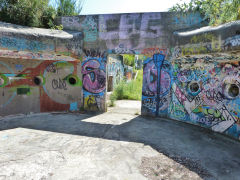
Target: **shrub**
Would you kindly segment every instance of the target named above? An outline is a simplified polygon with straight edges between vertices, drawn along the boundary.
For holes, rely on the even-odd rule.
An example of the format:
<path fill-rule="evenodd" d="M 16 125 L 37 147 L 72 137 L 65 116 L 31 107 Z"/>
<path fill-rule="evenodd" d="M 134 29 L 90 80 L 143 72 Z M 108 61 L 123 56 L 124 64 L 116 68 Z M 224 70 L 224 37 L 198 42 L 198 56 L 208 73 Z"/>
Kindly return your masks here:
<path fill-rule="evenodd" d="M 141 70 L 139 70 L 136 79 L 129 82 L 128 82 L 124 80 L 115 88 L 111 96 L 110 95 L 110 100 L 113 99 L 113 101 L 118 100 L 126 99 L 131 100 L 141 100 L 142 92 L 142 87 L 143 71 Z"/>

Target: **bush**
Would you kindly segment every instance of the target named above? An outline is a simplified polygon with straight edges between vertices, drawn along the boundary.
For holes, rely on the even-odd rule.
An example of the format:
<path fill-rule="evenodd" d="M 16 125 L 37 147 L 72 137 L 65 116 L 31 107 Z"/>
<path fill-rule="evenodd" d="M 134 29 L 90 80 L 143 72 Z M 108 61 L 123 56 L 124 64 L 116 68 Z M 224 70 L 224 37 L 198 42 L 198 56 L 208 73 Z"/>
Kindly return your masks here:
<path fill-rule="evenodd" d="M 55 13 L 55 9 L 54 12 L 53 12 L 51 8 L 49 8 L 48 4 L 48 0 L 1 0 L 0 3 L 0 20 L 3 21 L 20 25 L 35 27 L 44 27 L 44 22 L 43 24 L 42 20 L 46 21 L 47 20 L 43 18 L 45 17 L 49 18 L 54 14 L 49 13 Z M 46 24 L 49 22 L 45 23 Z"/>
<path fill-rule="evenodd" d="M 111 107 L 115 106 L 115 102 L 117 98 L 116 98 L 115 94 L 111 94 L 110 98 L 110 102 L 109 106 Z"/>
<path fill-rule="evenodd" d="M 0 0 L 0 21 L 16 24 L 25 26 L 34 27 L 46 28 L 61 29 L 61 26 L 56 26 L 54 22 L 57 15 L 58 16 L 67 16 L 78 15 L 82 9 L 82 5 L 83 5 L 80 0 L 78 4 L 76 0 L 58 0 L 52 1 L 50 2 L 55 2 L 55 7 L 54 7 L 49 4 L 49 0 Z"/>
<path fill-rule="evenodd" d="M 114 101 L 117 100 L 127 99 L 130 100 L 141 100 L 142 92 L 142 87 L 143 71 L 141 70 L 139 70 L 138 73 L 136 80 L 133 80 L 129 82 L 123 81 L 115 88 L 111 96 L 110 97 L 111 103 L 114 104 Z"/>
<path fill-rule="evenodd" d="M 203 15 L 206 20 L 208 20 L 210 25 L 217 25 L 222 24 L 228 22 L 235 21 L 240 19 L 240 0 L 190 0 L 190 2 L 188 3 L 178 3 L 170 9 L 170 11 L 175 12 L 181 12 L 185 14 L 188 12 L 198 12 L 202 15 Z"/>
<path fill-rule="evenodd" d="M 135 63 L 135 55 L 128 54 L 124 54 L 123 56 L 124 62 L 124 64 L 129 66 L 134 67 Z"/>

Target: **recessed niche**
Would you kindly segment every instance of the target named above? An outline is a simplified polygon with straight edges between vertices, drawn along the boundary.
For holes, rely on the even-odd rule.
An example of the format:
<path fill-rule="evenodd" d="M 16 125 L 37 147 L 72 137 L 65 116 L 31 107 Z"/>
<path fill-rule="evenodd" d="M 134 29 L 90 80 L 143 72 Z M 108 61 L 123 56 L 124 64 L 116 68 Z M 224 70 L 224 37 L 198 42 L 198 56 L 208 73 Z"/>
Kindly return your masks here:
<path fill-rule="evenodd" d="M 228 96 L 232 98 L 236 98 L 239 94 L 239 86 L 235 84 L 232 84 L 228 85 L 228 91 L 227 89 Z"/>
<path fill-rule="evenodd" d="M 17 88 L 17 95 L 26 95 L 30 93 L 30 88 Z"/>
<path fill-rule="evenodd" d="M 43 83 L 43 78 L 40 76 L 36 76 L 36 78 L 35 76 L 33 80 L 36 85 L 42 85 Z"/>
<path fill-rule="evenodd" d="M 77 81 L 78 80 L 74 77 L 72 76 L 68 78 L 68 81 L 70 85 L 76 85 Z"/>
<path fill-rule="evenodd" d="M 189 85 L 189 89 L 191 93 L 197 93 L 199 91 L 200 87 L 198 83 L 196 82 L 191 82 Z"/>

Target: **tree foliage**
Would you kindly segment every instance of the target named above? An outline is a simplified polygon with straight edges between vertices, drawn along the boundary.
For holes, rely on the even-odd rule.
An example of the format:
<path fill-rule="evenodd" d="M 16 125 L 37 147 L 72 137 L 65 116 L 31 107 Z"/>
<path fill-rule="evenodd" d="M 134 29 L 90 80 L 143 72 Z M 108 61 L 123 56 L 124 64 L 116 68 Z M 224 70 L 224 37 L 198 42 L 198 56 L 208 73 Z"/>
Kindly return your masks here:
<path fill-rule="evenodd" d="M 48 4 L 48 0 L 0 0 L 0 20 L 3 21 L 21 25 L 36 27 L 44 27 L 47 23 L 45 22 L 51 20 L 54 18 L 52 13 L 54 13 L 54 12 L 53 8 L 49 7 Z"/>
<path fill-rule="evenodd" d="M 49 4 L 49 0 L 0 0 L 0 21 L 2 21 L 25 26 L 36 27 L 51 28 L 56 27 L 55 23 L 54 22 L 56 17 L 59 16 L 68 16 L 75 15 L 79 14 L 81 10 L 82 4 L 79 4 L 79 8 L 77 5 L 76 0 L 55 0 L 55 2 L 56 6 L 54 7 Z"/>
<path fill-rule="evenodd" d="M 170 11 L 175 12 L 180 12 L 184 13 L 189 12 L 199 12 L 208 20 L 210 25 L 218 25 L 224 23 L 233 21 L 238 20 L 240 19 L 240 0 L 191 0 L 190 3 L 186 4 L 187 3 L 179 4 L 179 3 L 174 6 L 170 9 Z"/>
<path fill-rule="evenodd" d="M 77 0 L 56 0 L 57 8 L 56 7 L 57 11 L 57 15 L 60 16 L 67 16 L 78 15 L 82 9 L 82 6 L 81 1 L 79 5 L 77 4 Z"/>
<path fill-rule="evenodd" d="M 129 54 L 125 54 L 123 55 L 124 63 L 124 64 L 130 66 L 134 67 L 135 61 L 135 55 Z"/>

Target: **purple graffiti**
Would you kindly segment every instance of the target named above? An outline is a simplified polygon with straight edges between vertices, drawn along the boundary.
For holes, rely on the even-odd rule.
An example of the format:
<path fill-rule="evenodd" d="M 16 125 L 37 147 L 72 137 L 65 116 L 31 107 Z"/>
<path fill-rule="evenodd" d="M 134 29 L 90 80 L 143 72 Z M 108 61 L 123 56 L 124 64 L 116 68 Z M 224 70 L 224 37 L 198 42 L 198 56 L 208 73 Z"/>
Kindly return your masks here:
<path fill-rule="evenodd" d="M 83 88 L 87 91 L 93 93 L 98 93 L 102 92 L 105 88 L 106 82 L 106 75 L 104 71 L 100 69 L 100 64 L 97 60 L 93 59 L 89 59 L 85 64 L 84 63 L 82 67 L 83 81 Z"/>
<path fill-rule="evenodd" d="M 151 61 L 144 67 L 143 74 L 144 74 L 143 81 L 144 84 L 143 89 L 143 95 L 148 96 L 153 96 L 157 94 L 157 80 L 158 78 L 157 73 L 157 69 L 153 61 Z M 161 72 L 161 82 L 160 80 L 161 86 L 160 95 L 164 94 L 169 90 L 171 82 L 171 78 L 168 72 L 167 72 L 163 70 Z"/>

